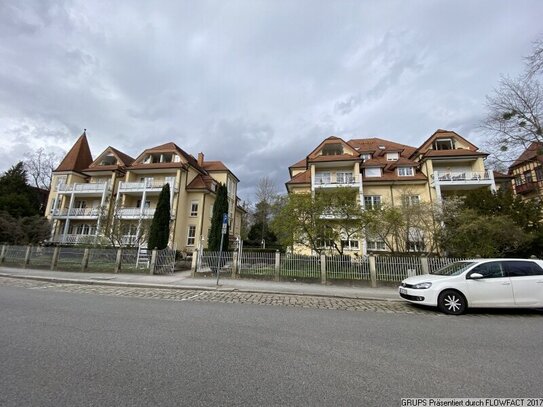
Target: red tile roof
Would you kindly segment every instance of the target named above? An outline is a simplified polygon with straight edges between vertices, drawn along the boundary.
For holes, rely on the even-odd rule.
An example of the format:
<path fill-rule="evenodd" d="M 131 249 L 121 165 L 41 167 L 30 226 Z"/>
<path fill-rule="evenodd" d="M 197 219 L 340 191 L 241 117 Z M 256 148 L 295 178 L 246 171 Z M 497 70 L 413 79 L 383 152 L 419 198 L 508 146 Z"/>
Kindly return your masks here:
<path fill-rule="evenodd" d="M 537 142 L 533 142 L 528 148 L 523 151 L 521 155 L 517 158 L 510 168 L 518 166 L 528 161 L 543 161 L 543 143 Z"/>
<path fill-rule="evenodd" d="M 107 147 L 89 167 L 84 170 L 86 172 L 109 171 L 123 170 L 134 162 L 134 158 L 110 146 Z M 97 161 L 108 151 L 112 153 L 117 159 L 117 164 L 107 165 L 102 165 Z"/>
<path fill-rule="evenodd" d="M 93 161 L 91 152 L 88 143 L 86 135 L 86 131 L 81 135 L 66 155 L 54 172 L 73 171 L 80 172 L 90 166 Z"/>
<path fill-rule="evenodd" d="M 158 164 L 162 164 L 158 167 L 151 167 L 151 165 L 157 165 L 155 164 L 144 164 L 137 162 L 147 154 L 154 153 L 173 152 L 177 152 L 181 156 L 194 168 L 204 174 L 207 173 L 198 163 L 196 158 L 191 155 L 187 153 L 173 142 L 169 142 L 164 144 L 146 149 L 136 158 L 135 162 L 131 167 L 140 168 L 177 168 L 185 166 L 181 163 L 156 163 Z M 168 165 L 161 165 L 166 164 Z"/>
<path fill-rule="evenodd" d="M 408 157 L 417 149 L 411 146 L 390 141 L 379 138 L 365 138 L 363 139 L 353 139 L 348 141 L 348 143 L 358 150 L 360 153 L 367 152 L 390 152 L 403 151 L 401 155 Z M 379 146 L 383 146 L 386 148 L 384 150 L 379 148 Z"/>
<path fill-rule="evenodd" d="M 216 182 L 211 176 L 198 174 L 187 186 L 186 189 L 189 190 L 203 190 L 214 191 L 213 185 L 217 183 Z"/>
<path fill-rule="evenodd" d="M 345 154 L 341 154 L 343 155 L 322 155 L 311 158 L 308 159 L 309 162 L 323 162 L 344 161 L 361 161 L 361 157 Z"/>
<path fill-rule="evenodd" d="M 307 159 L 305 158 L 290 166 L 289 168 L 306 168 L 307 166 Z"/>
<path fill-rule="evenodd" d="M 306 170 L 306 171 L 300 173 L 296 175 L 290 180 L 286 183 L 289 184 L 309 184 L 311 181 L 311 174 L 310 170 Z"/>

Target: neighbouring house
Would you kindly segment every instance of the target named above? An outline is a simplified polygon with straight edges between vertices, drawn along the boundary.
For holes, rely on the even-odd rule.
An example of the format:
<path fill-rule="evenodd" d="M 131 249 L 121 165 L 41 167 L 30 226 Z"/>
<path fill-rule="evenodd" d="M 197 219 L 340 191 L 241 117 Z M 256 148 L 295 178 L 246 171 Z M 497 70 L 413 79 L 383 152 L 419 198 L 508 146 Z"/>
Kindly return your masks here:
<path fill-rule="evenodd" d="M 520 196 L 524 199 L 529 199 L 540 198 L 543 190 L 543 143 L 533 142 L 527 149 L 523 151 L 515 161 L 509 168 L 509 174 L 513 180 L 513 189 L 516 195 Z"/>
<path fill-rule="evenodd" d="M 170 198 L 171 220 L 169 246 L 174 249 L 190 253 L 200 245 L 206 248 L 216 190 L 219 182 L 225 184 L 228 189 L 230 234 L 231 240 L 239 236 L 243 209 L 239 205 L 239 199 L 236 194 L 239 180 L 222 161 L 205 161 L 203 153 L 199 153 L 197 159 L 172 142 L 145 149 L 135 159 L 111 146 L 107 148 L 95 158 L 92 157 L 85 131 L 79 138 L 53 173 L 52 186 L 45 215 L 52 221 L 53 227 L 51 242 L 65 244 L 73 244 L 101 242 L 118 246 L 146 246 L 146 234 L 157 205 L 158 196 L 165 184 L 169 184 L 171 193 Z"/>
<path fill-rule="evenodd" d="M 480 151 L 476 146 L 454 131 L 438 129 L 418 148 L 379 138 L 354 139 L 346 141 L 338 137 L 330 137 L 324 140 L 303 159 L 289 167 L 290 179 L 285 185 L 289 193 L 315 193 L 319 191 L 339 187 L 352 188 L 357 191 L 356 198 L 363 208 L 374 208 L 382 204 L 399 205 L 408 200 L 410 204 L 421 202 L 439 203 L 448 197 L 469 190 L 487 188 L 493 191 L 510 183 L 510 176 L 489 170 L 485 165 L 486 153 Z M 384 252 L 388 249 L 382 240 L 366 236 L 357 240 L 345 243 L 350 252 L 364 255 L 370 252 Z M 426 251 L 424 240 L 420 234 L 412 233 L 417 236 L 408 245 L 410 251 L 421 252 Z"/>

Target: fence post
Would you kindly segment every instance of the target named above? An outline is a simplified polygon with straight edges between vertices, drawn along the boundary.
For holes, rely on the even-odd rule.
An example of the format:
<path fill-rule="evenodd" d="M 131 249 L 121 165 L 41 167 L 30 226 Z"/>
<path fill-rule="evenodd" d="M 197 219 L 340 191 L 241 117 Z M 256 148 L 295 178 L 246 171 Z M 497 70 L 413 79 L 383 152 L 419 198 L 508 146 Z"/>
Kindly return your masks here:
<path fill-rule="evenodd" d="M 26 250 L 24 262 L 23 267 L 26 268 L 30 261 L 30 257 L 31 247 L 32 246 L 28 245 Z"/>
<path fill-rule="evenodd" d="M 369 258 L 370 278 L 371 282 L 371 286 L 372 288 L 376 288 L 377 286 L 377 282 L 376 263 L 375 257 L 372 253 L 371 255 L 370 253 Z"/>
<path fill-rule="evenodd" d="M 429 274 L 429 264 L 428 257 L 422 255 L 420 259 L 421 265 L 422 274 Z"/>
<path fill-rule="evenodd" d="M 234 279 L 236 278 L 236 275 L 238 267 L 238 253 L 236 250 L 233 254 L 232 274 L 231 278 Z"/>
<path fill-rule="evenodd" d="M 191 272 L 191 277 L 193 278 L 197 277 L 196 276 L 197 267 L 198 263 L 199 249 L 197 248 L 193 251 L 192 255 Z"/>
<path fill-rule="evenodd" d="M 323 253 L 322 255 L 321 253 L 320 258 L 321 284 L 326 284 L 327 279 L 326 272 L 326 257 Z"/>
<path fill-rule="evenodd" d="M 121 269 L 122 265 L 122 248 L 118 248 L 116 255 L 116 259 L 115 264 L 114 273 L 119 273 Z"/>
<path fill-rule="evenodd" d="M 276 250 L 275 257 L 274 277 L 274 281 L 279 281 L 280 279 L 280 254 L 279 250 Z"/>
<path fill-rule="evenodd" d="M 51 266 L 50 269 L 53 270 L 56 268 L 59 256 L 59 252 L 60 248 L 61 247 L 57 246 L 54 249 L 52 258 L 51 262 Z"/>
<path fill-rule="evenodd" d="M 152 252 L 150 265 L 149 274 L 152 275 L 153 275 L 155 271 L 157 255 L 157 250 L 156 248 L 152 250 Z"/>
<path fill-rule="evenodd" d="M 2 245 L 2 247 L 0 255 L 0 264 L 2 264 L 4 262 L 6 253 L 6 245 Z"/>
<path fill-rule="evenodd" d="M 87 270 L 88 266 L 90 250 L 89 248 L 85 248 L 81 264 L 81 271 L 84 272 Z"/>

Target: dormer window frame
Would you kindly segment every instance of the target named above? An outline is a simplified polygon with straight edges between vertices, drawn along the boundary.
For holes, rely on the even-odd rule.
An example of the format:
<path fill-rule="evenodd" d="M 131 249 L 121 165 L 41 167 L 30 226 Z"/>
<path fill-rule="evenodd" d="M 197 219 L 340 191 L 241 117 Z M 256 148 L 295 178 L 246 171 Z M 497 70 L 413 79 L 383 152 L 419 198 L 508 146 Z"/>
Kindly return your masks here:
<path fill-rule="evenodd" d="M 382 177 L 382 168 L 380 167 L 366 167 L 365 170 L 365 176 L 368 178 L 378 178 Z M 376 171 L 380 172 L 378 173 L 380 174 L 376 175 Z"/>
<path fill-rule="evenodd" d="M 399 159 L 399 153 L 397 152 L 388 152 L 387 151 L 386 156 L 387 161 L 398 161 Z"/>
<path fill-rule="evenodd" d="M 322 156 L 332 156 L 341 155 L 345 154 L 344 146 L 340 143 L 328 143 L 324 145 L 323 146 L 320 152 Z"/>
<path fill-rule="evenodd" d="M 360 153 L 360 158 L 364 161 L 366 161 L 372 159 L 372 153 L 362 153 L 361 155 Z"/>
<path fill-rule="evenodd" d="M 453 138 L 452 137 L 449 137 L 445 138 L 436 138 L 432 144 L 433 149 L 436 150 L 454 150 L 455 148 L 455 143 Z M 449 148 L 443 148 L 445 143 L 449 143 Z M 443 144 L 441 147 L 439 145 Z"/>
<path fill-rule="evenodd" d="M 415 174 L 415 168 L 412 166 L 399 166 L 397 169 L 397 173 L 399 177 L 403 177 L 414 176 Z"/>

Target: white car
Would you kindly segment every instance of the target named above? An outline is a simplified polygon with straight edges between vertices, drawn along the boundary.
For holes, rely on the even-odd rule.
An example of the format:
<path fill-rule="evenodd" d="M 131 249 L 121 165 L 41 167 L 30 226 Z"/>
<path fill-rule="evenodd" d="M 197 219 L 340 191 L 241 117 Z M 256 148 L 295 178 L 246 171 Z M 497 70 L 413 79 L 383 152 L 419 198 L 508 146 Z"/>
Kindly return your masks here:
<path fill-rule="evenodd" d="M 410 302 L 423 305 L 436 306 L 442 311 L 448 314 L 463 314 L 468 307 L 509 308 L 543 308 L 543 261 L 522 259 L 476 259 L 452 263 L 430 274 L 414 276 L 403 280 L 399 288 L 399 295 Z"/>

